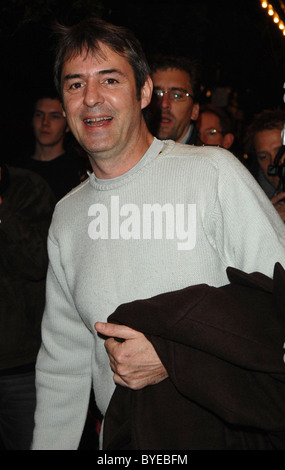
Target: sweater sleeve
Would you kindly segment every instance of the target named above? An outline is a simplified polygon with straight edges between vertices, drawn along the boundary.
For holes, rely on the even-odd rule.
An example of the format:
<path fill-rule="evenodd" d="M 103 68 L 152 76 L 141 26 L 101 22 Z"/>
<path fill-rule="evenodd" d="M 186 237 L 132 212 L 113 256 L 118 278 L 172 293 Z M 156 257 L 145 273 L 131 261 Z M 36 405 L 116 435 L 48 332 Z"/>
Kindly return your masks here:
<path fill-rule="evenodd" d="M 218 252 L 225 266 L 233 266 L 246 272 L 258 271 L 272 277 L 274 266 L 278 260 L 285 267 L 285 229 L 283 221 L 268 198 L 249 172 L 239 161 L 225 150 L 220 149 L 213 152 L 211 162 L 217 168 L 216 185 L 216 198 L 205 222 L 205 226 L 210 242 Z"/>
<path fill-rule="evenodd" d="M 61 264 L 59 247 L 49 237 L 48 244 L 50 261 L 47 279 L 47 299 L 42 326 L 42 345 L 38 356 L 36 369 L 37 406 L 35 416 L 35 426 L 32 449 L 37 450 L 76 450 L 79 444 L 87 413 L 91 384 L 91 358 L 94 343 L 92 334 L 83 322 L 72 300 Z"/>

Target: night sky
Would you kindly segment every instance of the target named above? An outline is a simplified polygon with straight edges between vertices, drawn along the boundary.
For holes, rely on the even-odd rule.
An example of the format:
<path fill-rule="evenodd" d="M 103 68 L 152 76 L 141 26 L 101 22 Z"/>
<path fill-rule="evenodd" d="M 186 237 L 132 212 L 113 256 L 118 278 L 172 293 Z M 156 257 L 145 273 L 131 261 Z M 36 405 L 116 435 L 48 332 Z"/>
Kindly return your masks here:
<path fill-rule="evenodd" d="M 147 55 L 157 53 L 182 55 L 195 58 L 199 62 L 204 93 L 201 100 L 206 100 L 206 91 L 224 87 L 234 92 L 244 117 L 244 122 L 248 122 L 254 114 L 266 108 L 284 108 L 285 58 L 285 38 L 260 6 L 259 0 L 190 0 L 186 3 L 179 0 L 169 3 L 165 1 L 141 2 L 126 1 L 64 0 L 2 0 L 0 8 L 0 28 L 2 68 L 2 95 L 1 136 L 4 158 L 8 161 L 26 151 L 31 134 L 30 123 L 33 98 L 40 89 L 52 84 L 53 44 L 50 31 L 50 24 L 56 19 L 65 23 L 73 23 L 87 16 L 97 15 L 116 24 L 129 27 L 141 41 Z M 279 2 L 272 3 L 274 7 L 279 9 Z M 285 12 L 283 18 L 285 23 Z"/>

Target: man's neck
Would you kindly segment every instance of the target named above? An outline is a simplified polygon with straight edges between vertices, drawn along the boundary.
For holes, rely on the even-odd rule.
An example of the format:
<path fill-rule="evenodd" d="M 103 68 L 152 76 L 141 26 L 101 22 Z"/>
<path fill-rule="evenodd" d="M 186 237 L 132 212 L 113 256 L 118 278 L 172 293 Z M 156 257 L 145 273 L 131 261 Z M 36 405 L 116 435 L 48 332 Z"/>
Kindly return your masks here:
<path fill-rule="evenodd" d="M 187 142 L 191 135 L 193 128 L 193 124 L 190 124 L 189 127 L 184 135 L 179 142 L 183 144 Z"/>
<path fill-rule="evenodd" d="M 44 146 L 37 143 L 35 149 L 35 151 L 32 157 L 32 159 L 42 161 L 50 161 L 56 158 L 64 153 L 64 149 L 62 143 L 52 146 Z"/>
<path fill-rule="evenodd" d="M 90 163 L 96 177 L 100 179 L 113 179 L 126 173 L 137 164 L 146 152 L 152 143 L 154 138 L 152 134 L 145 128 L 133 147 L 132 148 L 129 144 L 127 148 L 120 152 L 120 155 L 112 155 L 108 156 L 96 155 L 90 156 Z"/>

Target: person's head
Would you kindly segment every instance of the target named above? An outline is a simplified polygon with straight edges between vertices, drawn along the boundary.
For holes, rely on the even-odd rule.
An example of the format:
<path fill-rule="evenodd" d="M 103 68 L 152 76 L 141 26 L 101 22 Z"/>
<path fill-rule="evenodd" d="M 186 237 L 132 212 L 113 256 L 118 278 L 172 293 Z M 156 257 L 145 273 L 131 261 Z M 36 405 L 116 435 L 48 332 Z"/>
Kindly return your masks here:
<path fill-rule="evenodd" d="M 259 168 L 270 183 L 275 187 L 277 187 L 279 183 L 279 176 L 272 176 L 268 175 L 268 166 L 273 165 L 275 157 L 281 145 L 281 132 L 285 122 L 285 110 L 266 110 L 256 116 L 252 123 L 247 128 L 245 139 L 247 153 L 253 153 L 256 157 Z"/>
<path fill-rule="evenodd" d="M 43 94 L 36 99 L 33 111 L 32 124 L 36 145 L 43 147 L 53 147 L 58 146 L 63 147 L 63 143 L 67 132 L 69 131 L 65 117 L 63 113 L 63 109 L 60 98 L 57 94 L 50 92 Z"/>
<path fill-rule="evenodd" d="M 130 31 L 123 27 L 113 25 L 96 18 L 90 18 L 70 27 L 57 25 L 58 40 L 54 70 L 55 83 L 58 91 L 62 97 L 63 106 L 71 130 L 77 140 L 91 157 L 96 155 L 105 156 L 115 152 L 119 155 L 126 146 L 137 139 L 144 123 L 142 111 L 150 102 L 152 91 L 152 84 L 149 73 L 149 67 L 144 55 L 140 44 Z"/>
<path fill-rule="evenodd" d="M 133 70 L 137 91 L 137 97 L 139 101 L 141 97 L 141 90 L 150 74 L 150 70 L 141 45 L 130 30 L 124 27 L 114 25 L 99 18 L 91 18 L 83 20 L 79 23 L 70 27 L 57 24 L 54 29 L 58 36 L 58 40 L 54 68 L 54 78 L 56 89 L 62 98 L 62 70 L 65 63 L 77 56 L 90 54 L 99 57 L 103 57 L 102 44 L 114 52 L 123 57 L 128 61 Z"/>
<path fill-rule="evenodd" d="M 228 149 L 231 147 L 234 141 L 234 135 L 232 131 L 232 125 L 230 116 L 222 109 L 216 106 L 209 104 L 204 105 L 200 106 L 199 116 L 196 123 L 196 127 L 198 132 L 198 136 L 201 143 L 207 145 L 221 146 L 222 147 Z"/>
<path fill-rule="evenodd" d="M 151 73 L 154 89 L 151 105 L 151 121 L 150 125 L 154 134 L 160 139 L 171 139 L 177 142 L 181 141 L 186 134 L 192 121 L 197 120 L 199 113 L 199 107 L 198 100 L 199 94 L 198 71 L 195 62 L 183 57 L 161 56 L 152 57 L 150 64 L 151 68 Z"/>

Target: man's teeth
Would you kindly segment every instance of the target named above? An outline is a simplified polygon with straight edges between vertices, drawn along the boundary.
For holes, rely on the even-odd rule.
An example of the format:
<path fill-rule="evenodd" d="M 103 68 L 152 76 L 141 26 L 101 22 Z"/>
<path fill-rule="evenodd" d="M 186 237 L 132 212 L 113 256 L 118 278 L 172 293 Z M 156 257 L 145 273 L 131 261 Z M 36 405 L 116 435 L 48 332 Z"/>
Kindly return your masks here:
<path fill-rule="evenodd" d="M 99 122 L 107 120 L 111 120 L 113 118 L 109 117 L 101 117 L 97 118 L 92 118 L 84 119 L 84 122 L 88 123 L 87 124 L 95 122 Z"/>

